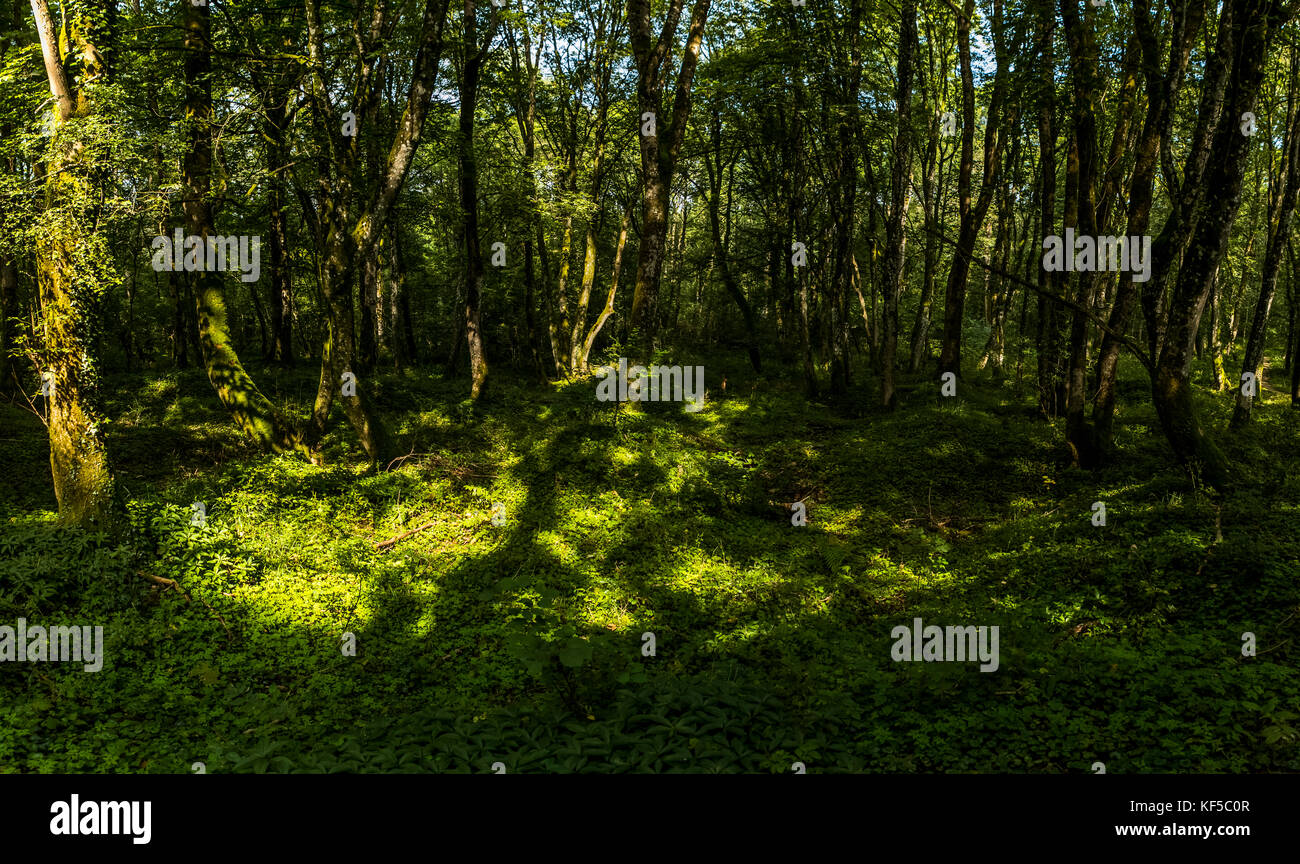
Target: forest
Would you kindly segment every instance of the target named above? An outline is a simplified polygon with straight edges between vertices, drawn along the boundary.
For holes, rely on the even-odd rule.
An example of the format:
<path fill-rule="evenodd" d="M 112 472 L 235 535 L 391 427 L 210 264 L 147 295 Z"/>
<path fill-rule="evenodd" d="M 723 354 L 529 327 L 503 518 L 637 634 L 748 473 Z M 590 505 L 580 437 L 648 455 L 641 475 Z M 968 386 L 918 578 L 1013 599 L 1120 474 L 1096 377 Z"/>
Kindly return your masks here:
<path fill-rule="evenodd" d="M 0 773 L 1291 773 L 1300 768 L 1300 298 L 1295 249 L 1300 173 L 1300 0 L 0 0 Z"/>

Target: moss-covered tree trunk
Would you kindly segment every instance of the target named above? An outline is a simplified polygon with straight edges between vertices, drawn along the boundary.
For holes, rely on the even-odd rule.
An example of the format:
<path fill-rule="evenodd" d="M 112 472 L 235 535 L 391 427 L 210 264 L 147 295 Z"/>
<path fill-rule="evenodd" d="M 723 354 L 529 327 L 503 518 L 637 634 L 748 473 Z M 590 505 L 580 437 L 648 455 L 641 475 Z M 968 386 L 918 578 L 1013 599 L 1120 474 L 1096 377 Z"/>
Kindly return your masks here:
<path fill-rule="evenodd" d="M 107 446 L 107 419 L 103 410 L 96 340 L 104 296 L 116 280 L 106 239 L 97 230 L 100 199 L 93 182 L 94 163 L 86 158 L 85 123 L 99 109 L 94 86 L 107 79 L 109 71 L 105 56 L 111 38 L 112 0 L 78 2 L 65 9 L 69 52 L 61 58 L 47 0 L 31 0 L 54 105 L 51 143 L 45 166 L 45 209 L 35 251 L 46 360 L 52 373 L 48 398 L 51 473 L 61 522 L 90 529 L 113 531 L 125 522 Z"/>
<path fill-rule="evenodd" d="M 199 342 L 207 375 L 218 397 L 240 429 L 264 447 L 277 452 L 295 452 L 313 458 L 300 429 L 290 421 L 264 396 L 241 364 L 228 329 L 223 284 L 226 274 L 198 269 L 192 273 L 198 323 Z M 212 105 L 210 85 L 211 47 L 209 7 L 185 4 L 185 83 L 188 148 L 183 160 L 184 202 L 186 234 L 207 239 L 214 233 L 210 203 L 212 151 Z"/>

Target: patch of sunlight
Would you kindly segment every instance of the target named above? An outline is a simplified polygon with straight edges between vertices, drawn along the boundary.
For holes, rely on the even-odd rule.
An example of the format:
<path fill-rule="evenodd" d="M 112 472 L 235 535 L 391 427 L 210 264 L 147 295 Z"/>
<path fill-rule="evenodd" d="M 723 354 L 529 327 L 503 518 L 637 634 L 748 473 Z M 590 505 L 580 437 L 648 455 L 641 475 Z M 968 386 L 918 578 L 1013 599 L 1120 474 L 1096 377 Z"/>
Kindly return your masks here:
<path fill-rule="evenodd" d="M 777 622 L 748 621 L 742 624 L 733 619 L 726 623 L 735 623 L 734 628 L 723 632 L 716 632 L 702 642 L 706 652 L 719 654 L 742 653 L 747 643 L 756 641 L 768 636 Z"/>
<path fill-rule="evenodd" d="M 855 530 L 864 513 L 863 508 L 855 508 L 851 510 L 845 510 L 829 505 L 822 505 L 817 507 L 817 524 L 824 532 L 850 534 Z"/>
<path fill-rule="evenodd" d="M 600 532 L 607 527 L 617 528 L 620 518 L 617 513 L 627 510 L 625 502 L 614 492 L 606 492 L 588 506 L 584 506 L 585 502 L 579 503 L 567 509 L 563 524 L 564 530 L 571 532 L 581 532 L 584 539 L 591 539 L 592 534 Z"/>
<path fill-rule="evenodd" d="M 938 440 L 925 449 L 926 454 L 929 459 L 934 461 L 962 454 L 965 449 L 961 441 L 955 438 L 947 438 Z"/>
<path fill-rule="evenodd" d="M 423 429 L 431 429 L 448 428 L 454 426 L 454 422 L 444 411 L 437 409 L 429 409 L 417 413 L 407 425 L 409 427 L 419 427 Z"/>
<path fill-rule="evenodd" d="M 25 525 L 33 525 L 40 524 L 53 525 L 57 523 L 58 519 L 57 511 L 51 510 L 29 510 L 8 518 L 8 524 Z"/>
<path fill-rule="evenodd" d="M 1130 483 L 1132 484 L 1107 487 L 1098 490 L 1096 497 L 1107 496 L 1114 498 L 1123 497 L 1129 494 L 1136 496 L 1139 495 L 1145 483 Z"/>
<path fill-rule="evenodd" d="M 566 567 L 573 567 L 582 563 L 584 559 L 577 548 L 560 532 L 553 530 L 537 531 L 534 539 L 536 544 L 554 555 L 558 563 Z"/>
<path fill-rule="evenodd" d="M 614 464 L 620 466 L 631 466 L 638 463 L 640 459 L 640 450 L 635 448 L 619 446 L 612 449 L 610 453 L 610 461 Z"/>

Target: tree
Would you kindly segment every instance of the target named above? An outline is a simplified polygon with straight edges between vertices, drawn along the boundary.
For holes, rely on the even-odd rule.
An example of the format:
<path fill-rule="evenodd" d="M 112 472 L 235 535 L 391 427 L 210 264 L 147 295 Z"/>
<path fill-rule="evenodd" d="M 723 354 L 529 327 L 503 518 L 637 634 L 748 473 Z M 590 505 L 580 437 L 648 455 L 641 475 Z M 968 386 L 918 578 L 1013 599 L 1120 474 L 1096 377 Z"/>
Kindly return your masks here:
<path fill-rule="evenodd" d="M 457 148 L 459 165 L 463 247 L 465 251 L 466 294 L 465 311 L 466 333 L 471 373 L 471 398 L 476 400 L 481 397 L 487 382 L 489 369 L 484 349 L 481 328 L 481 302 L 484 268 L 479 232 L 478 193 L 478 165 L 474 147 L 474 118 L 481 70 L 500 20 L 495 11 L 491 16 L 481 49 L 478 44 L 475 0 L 464 0 L 464 42 L 463 67 L 460 83 L 459 135 Z"/>
<path fill-rule="evenodd" d="M 1273 188 L 1265 256 L 1260 288 L 1243 359 L 1241 381 L 1248 372 L 1256 376 L 1256 388 L 1262 380 L 1262 365 L 1268 321 L 1282 263 L 1283 247 L 1290 235 L 1290 227 L 1300 187 L 1300 91 L 1300 65 L 1294 45 L 1291 51 L 1291 71 L 1287 115 L 1282 142 L 1282 159 Z M 1250 421 L 1254 400 L 1243 386 L 1238 386 L 1231 426 L 1238 428 Z"/>
<path fill-rule="evenodd" d="M 1001 0 L 994 0 L 992 26 L 996 70 L 987 115 L 983 146 L 984 155 L 980 194 L 972 206 L 971 191 L 976 104 L 970 44 L 971 24 L 975 9 L 975 0 L 965 0 L 963 10 L 956 10 L 963 99 L 962 108 L 962 143 L 957 189 L 960 217 L 959 234 L 945 292 L 944 329 L 939 370 L 960 376 L 962 337 L 967 279 L 976 242 L 996 188 L 996 173 L 1005 141 L 1003 117 L 1008 81 L 1008 61 Z"/>
<path fill-rule="evenodd" d="M 110 0 L 79 0 L 67 7 L 67 43 L 74 51 L 61 53 L 46 0 L 31 0 L 52 100 L 50 138 L 44 161 L 44 209 L 35 252 L 44 338 L 44 354 L 51 371 L 48 420 L 51 468 L 61 522 L 85 528 L 115 531 L 125 521 L 108 447 L 108 418 L 104 411 L 96 343 L 105 295 L 118 280 L 104 236 L 96 227 L 98 221 L 97 164 L 83 157 L 94 134 L 93 120 L 101 109 L 100 88 L 109 82 L 115 4 Z"/>
<path fill-rule="evenodd" d="M 1190 381 L 1190 367 L 1196 333 L 1209 291 L 1237 213 L 1251 138 L 1240 131 L 1241 117 L 1252 110 L 1263 79 L 1268 49 L 1281 26 L 1295 14 L 1276 0 L 1227 0 L 1219 20 L 1221 39 L 1216 53 L 1225 53 L 1220 62 L 1229 69 L 1223 102 L 1213 121 L 1203 115 L 1200 121 L 1214 129 L 1206 155 L 1203 194 L 1183 188 L 1183 199 L 1194 198 L 1184 230 L 1190 241 L 1171 296 L 1166 327 L 1153 382 L 1153 398 L 1162 427 L 1176 456 L 1220 493 L 1232 482 L 1229 462 L 1221 450 L 1202 428 L 1194 404 Z M 1172 246 L 1182 246 L 1181 238 L 1175 237 Z"/>
<path fill-rule="evenodd" d="M 661 33 L 652 37 L 651 0 L 628 0 L 627 13 L 631 46 L 636 66 L 641 129 L 640 147 L 642 175 L 642 218 L 630 326 L 638 334 L 643 348 L 652 347 L 657 328 L 658 298 L 664 262 L 669 194 L 673 175 L 680 152 L 691 104 L 691 89 L 711 0 L 696 0 L 673 92 L 672 112 L 666 115 L 663 109 L 663 92 L 669 79 L 669 59 L 685 0 L 669 0 Z"/>
<path fill-rule="evenodd" d="M 894 378 L 898 343 L 898 306 L 905 279 L 904 256 L 904 227 L 910 181 L 912 139 L 911 120 L 911 100 L 913 73 L 913 59 L 917 50 L 916 7 L 914 0 L 903 0 L 899 18 L 898 83 L 896 95 L 897 128 L 895 133 L 889 216 L 886 227 L 883 340 L 882 346 L 881 401 L 884 406 L 892 408 L 896 404 L 895 382 Z"/>
<path fill-rule="evenodd" d="M 265 397 L 239 360 L 227 322 L 226 302 L 222 285 L 225 274 L 207 270 L 192 271 L 192 292 L 196 301 L 199 341 L 206 373 L 218 397 L 239 428 L 265 448 L 279 452 L 298 452 L 310 459 L 317 459 L 304 439 L 304 433 Z M 182 167 L 185 194 L 184 207 L 186 236 L 201 238 L 206 249 L 215 233 L 211 206 L 212 138 L 211 56 L 212 52 L 209 6 L 185 5 L 185 107 L 188 144 Z M 178 261 L 182 250 L 173 248 L 173 255 Z"/>
<path fill-rule="evenodd" d="M 345 376 L 355 389 L 352 395 L 340 396 L 344 411 L 374 466 L 387 467 L 392 442 L 363 382 L 356 379 L 356 346 L 352 287 L 356 279 L 358 261 L 364 261 L 378 242 L 421 140 L 441 56 L 448 0 L 426 0 L 417 37 L 417 47 L 405 104 L 380 177 L 352 216 L 352 192 L 360 184 L 357 175 L 359 150 L 356 136 L 343 136 L 343 113 L 335 105 L 325 59 L 324 28 L 318 0 L 306 0 L 310 92 L 329 155 L 328 170 L 322 170 L 319 178 L 322 203 L 320 210 L 322 261 L 320 280 L 327 311 L 329 336 L 322 352 L 322 367 L 314 414 L 320 427 Z M 384 29 L 389 3 L 377 0 L 368 26 L 362 27 L 360 5 L 352 27 L 360 38 L 356 71 L 358 103 L 365 103 L 373 83 L 374 61 Z"/>

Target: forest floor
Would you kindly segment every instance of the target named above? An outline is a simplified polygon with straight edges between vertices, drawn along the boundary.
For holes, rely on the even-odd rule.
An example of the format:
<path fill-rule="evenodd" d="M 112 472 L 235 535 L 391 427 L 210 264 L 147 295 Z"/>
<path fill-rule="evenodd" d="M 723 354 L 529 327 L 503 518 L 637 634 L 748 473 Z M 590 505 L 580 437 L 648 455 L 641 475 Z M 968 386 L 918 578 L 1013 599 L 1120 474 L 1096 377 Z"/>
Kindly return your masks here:
<path fill-rule="evenodd" d="M 377 400 L 406 456 L 389 473 L 369 474 L 338 408 L 323 467 L 259 454 L 237 435 L 200 372 L 119 375 L 111 380 L 111 438 L 134 529 L 119 543 L 56 528 L 42 423 L 30 411 L 0 405 L 0 623 L 103 625 L 105 665 L 94 675 L 69 662 L 0 664 L 0 773 L 209 771 L 501 771 L 736 771 L 824 771 L 1067 772 L 1234 772 L 1300 771 L 1300 414 L 1268 392 L 1250 429 L 1225 441 L 1238 463 L 1238 488 L 1216 505 L 1172 461 L 1137 369 L 1125 369 L 1115 463 L 1092 473 L 1067 466 L 1060 427 L 1036 417 L 1031 382 L 994 384 L 982 372 L 961 383 L 960 401 L 939 405 L 936 382 L 904 379 L 900 409 L 890 414 L 872 407 L 875 382 L 863 380 L 842 404 L 809 403 L 793 379 L 747 375 L 739 355 L 705 358 L 711 389 L 728 370 L 728 395 L 691 414 L 670 403 L 617 408 L 594 400 L 594 381 L 521 388 L 502 369 L 485 404 L 469 406 L 466 381 L 426 369 L 378 375 Z M 891 629 L 919 618 L 933 625 L 999 626 L 999 668 L 982 673 L 977 662 L 895 662 Z M 308 363 L 296 371 L 253 370 L 271 398 L 306 417 L 317 374 Z M 1202 418 L 1223 430 L 1231 398 L 1200 393 Z M 791 525 L 792 501 L 806 503 L 808 525 Z M 1258 656 L 1241 656 L 1245 632 L 1256 634 Z M 206 525 L 192 525 L 192 502 L 204 502 Z M 146 577 L 177 580 L 188 598 Z M 1106 525 L 1092 524 L 1096 501 L 1105 503 Z"/>

